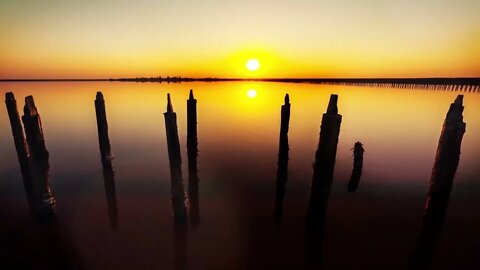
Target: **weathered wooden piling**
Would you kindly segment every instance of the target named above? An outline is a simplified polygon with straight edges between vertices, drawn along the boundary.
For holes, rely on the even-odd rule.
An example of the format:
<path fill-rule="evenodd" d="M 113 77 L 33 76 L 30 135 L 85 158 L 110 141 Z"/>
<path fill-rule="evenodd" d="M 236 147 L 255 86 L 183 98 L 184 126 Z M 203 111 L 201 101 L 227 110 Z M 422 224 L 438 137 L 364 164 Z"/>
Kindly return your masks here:
<path fill-rule="evenodd" d="M 26 137 L 30 155 L 30 160 L 32 169 L 32 173 L 34 181 L 33 189 L 35 204 L 35 215 L 38 217 L 47 217 L 55 215 L 55 208 L 56 200 L 52 193 L 50 186 L 49 173 L 50 166 L 49 161 L 49 153 L 47 150 L 44 137 L 40 115 L 39 115 L 32 96 L 25 97 L 24 115 L 21 117 L 24 125 Z"/>
<path fill-rule="evenodd" d="M 113 230 L 118 229 L 118 212 L 115 185 L 115 178 L 112 160 L 111 146 L 110 144 L 108 132 L 108 125 L 105 106 L 105 101 L 102 92 L 97 92 L 95 102 L 94 100 L 96 114 L 99 145 L 103 170 L 103 174 L 105 190 L 110 225 Z"/>
<path fill-rule="evenodd" d="M 17 107 L 17 104 L 13 92 L 9 92 L 5 94 L 5 101 L 12 131 L 12 133 L 16 150 L 18 159 L 22 167 L 25 165 L 28 166 L 29 164 L 29 155 L 27 145 L 25 138 L 23 129 Z"/>
<path fill-rule="evenodd" d="M 347 188 L 348 192 L 353 192 L 357 190 L 361 176 L 362 172 L 363 164 L 363 154 L 365 150 L 364 151 L 363 144 L 360 142 L 355 142 L 353 149 L 352 147 L 353 152 L 354 162 L 352 170 L 352 174 Z"/>
<path fill-rule="evenodd" d="M 190 221 L 193 228 L 197 228 L 200 222 L 199 205 L 199 182 L 197 162 L 198 152 L 197 124 L 197 101 L 194 97 L 192 89 L 191 91 L 190 89 L 189 98 L 187 101 L 187 147 L 188 167 L 189 171 L 188 182 L 188 191 L 190 207 Z"/>
<path fill-rule="evenodd" d="M 18 111 L 17 104 L 13 92 L 8 92 L 5 96 L 5 101 L 9 118 L 17 156 L 21 170 L 22 176 L 23 181 L 28 203 L 32 215 L 34 214 L 34 210 L 33 205 L 34 201 L 33 194 L 33 180 L 29 157 L 28 148 L 25 137 L 23 129 Z"/>
<path fill-rule="evenodd" d="M 181 167 L 181 156 L 176 114 L 173 110 L 173 108 L 170 97 L 170 93 L 167 96 L 167 111 L 164 113 L 167 143 L 171 178 L 171 189 L 173 214 L 175 219 L 186 219 L 186 202 Z"/>
<path fill-rule="evenodd" d="M 338 96 L 333 94 L 332 94 L 325 114 L 323 114 L 319 141 L 314 163 L 313 168 L 314 169 L 310 191 L 310 196 L 307 214 L 307 225 L 315 226 L 324 222 L 329 195 L 333 177 L 337 147 L 342 117 L 338 112 L 337 104 Z"/>
<path fill-rule="evenodd" d="M 94 100 L 96 115 L 99 144 L 102 162 L 104 163 L 112 158 L 109 138 L 108 131 L 108 125 L 106 113 L 105 104 L 104 98 L 102 92 L 97 92 L 95 102 Z"/>
<path fill-rule="evenodd" d="M 277 225 L 281 223 L 283 214 L 283 202 L 286 189 L 286 184 L 288 180 L 288 171 L 289 149 L 288 135 L 290 115 L 290 108 L 291 106 L 288 93 L 285 96 L 284 103 L 281 107 L 281 119 L 279 141 L 279 148 L 277 166 L 277 175 L 276 192 L 275 205 L 274 216 L 274 220 Z"/>
<path fill-rule="evenodd" d="M 430 187 L 425 208 L 425 218 L 432 220 L 443 220 L 449 201 L 449 197 L 452 187 L 454 177 L 459 163 L 461 146 L 463 135 L 465 133 L 466 125 L 463 121 L 463 95 L 458 95 L 454 102 L 450 106 L 444 122 L 440 137 L 430 183 Z"/>

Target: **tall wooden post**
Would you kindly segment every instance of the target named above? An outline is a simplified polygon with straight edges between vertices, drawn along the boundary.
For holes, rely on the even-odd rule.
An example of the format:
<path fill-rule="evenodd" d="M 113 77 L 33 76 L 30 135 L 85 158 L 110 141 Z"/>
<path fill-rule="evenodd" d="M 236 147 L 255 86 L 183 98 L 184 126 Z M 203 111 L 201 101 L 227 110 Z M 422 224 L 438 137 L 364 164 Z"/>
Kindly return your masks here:
<path fill-rule="evenodd" d="M 361 176 L 362 172 L 363 164 L 363 154 L 365 150 L 364 151 L 363 144 L 360 142 L 356 142 L 354 145 L 353 151 L 354 161 L 352 172 L 352 174 L 347 188 L 348 192 L 353 192 L 357 190 Z"/>
<path fill-rule="evenodd" d="M 9 117 L 13 137 L 18 159 L 22 167 L 25 166 L 29 166 L 29 155 L 27 145 L 25 138 L 23 129 L 17 107 L 17 104 L 13 92 L 9 92 L 5 94 L 5 101 Z"/>
<path fill-rule="evenodd" d="M 171 184 L 172 206 L 175 219 L 186 219 L 186 202 L 181 167 L 181 156 L 176 114 L 173 110 L 173 108 L 170 97 L 170 94 L 167 94 L 167 110 L 164 114 L 165 120 L 166 133 L 171 179 Z"/>
<path fill-rule="evenodd" d="M 187 101 L 187 145 L 188 167 L 189 171 L 188 180 L 188 192 L 190 207 L 190 212 L 191 224 L 193 228 L 197 228 L 200 222 L 199 205 L 199 182 L 197 162 L 198 152 L 197 124 L 197 101 L 194 97 L 192 89 L 191 91 L 190 89 L 189 98 Z"/>
<path fill-rule="evenodd" d="M 97 92 L 96 96 L 95 105 L 97 125 L 99 144 L 101 155 L 103 164 L 112 158 L 109 138 L 108 131 L 108 126 L 105 107 L 105 103 L 103 95 L 101 92 Z"/>
<path fill-rule="evenodd" d="M 40 115 L 39 115 L 32 95 L 25 98 L 24 114 L 22 118 L 24 125 L 30 157 L 34 179 L 34 193 L 37 210 L 35 212 L 37 217 L 46 217 L 55 215 L 55 207 L 56 201 L 53 195 L 50 187 L 49 172 L 50 167 L 49 160 L 49 153 L 46 148 Z"/>
<path fill-rule="evenodd" d="M 444 122 L 440 137 L 430 183 L 430 187 L 425 208 L 425 218 L 432 220 L 443 220 L 448 206 L 450 192 L 451 192 L 453 181 L 459 162 L 460 156 L 461 144 L 466 127 L 466 125 L 463 121 L 463 95 L 458 95 L 454 102 L 450 106 Z"/>
<path fill-rule="evenodd" d="M 307 225 L 318 226 L 324 222 L 329 195 L 333 177 L 337 147 L 340 130 L 340 126 L 342 118 L 338 113 L 337 102 L 339 96 L 332 94 L 325 114 L 323 114 L 321 126 L 320 137 L 313 167 L 314 171 L 310 191 L 310 198 L 307 213 Z"/>
<path fill-rule="evenodd" d="M 33 194 L 33 179 L 29 157 L 28 149 L 23 129 L 17 107 L 17 104 L 13 92 L 8 92 L 5 96 L 5 101 L 7 109 L 11 127 L 13 137 L 18 160 L 20 165 L 24 186 L 27 197 L 27 199 L 32 215 L 34 214 L 34 210 L 33 206 L 34 201 Z"/>
<path fill-rule="evenodd" d="M 281 122 L 280 126 L 279 147 L 277 167 L 277 173 L 276 194 L 274 216 L 275 223 L 278 225 L 281 223 L 283 215 L 283 202 L 286 189 L 286 184 L 288 180 L 288 171 L 289 149 L 288 135 L 290 115 L 290 106 L 291 106 L 288 93 L 285 96 L 284 103 L 281 107 Z"/>
<path fill-rule="evenodd" d="M 104 98 L 102 92 L 97 92 L 95 102 L 94 100 L 96 114 L 98 135 L 100 152 L 101 156 L 103 176 L 104 179 L 105 193 L 107 201 L 108 215 L 111 228 L 114 230 L 118 228 L 118 212 L 115 185 L 115 176 L 112 161 L 111 145 L 109 140 L 108 127 Z"/>

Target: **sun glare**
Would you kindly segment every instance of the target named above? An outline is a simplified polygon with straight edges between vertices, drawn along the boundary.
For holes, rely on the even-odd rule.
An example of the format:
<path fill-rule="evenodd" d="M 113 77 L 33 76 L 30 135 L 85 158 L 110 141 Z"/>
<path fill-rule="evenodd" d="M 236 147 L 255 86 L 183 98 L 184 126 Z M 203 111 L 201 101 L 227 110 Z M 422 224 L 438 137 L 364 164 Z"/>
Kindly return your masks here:
<path fill-rule="evenodd" d="M 256 59 L 249 59 L 246 63 L 246 68 L 251 71 L 255 71 L 259 69 L 260 65 L 260 62 Z"/>
<path fill-rule="evenodd" d="M 252 98 L 256 97 L 257 93 L 255 89 L 249 89 L 247 92 L 247 96 L 250 98 Z"/>

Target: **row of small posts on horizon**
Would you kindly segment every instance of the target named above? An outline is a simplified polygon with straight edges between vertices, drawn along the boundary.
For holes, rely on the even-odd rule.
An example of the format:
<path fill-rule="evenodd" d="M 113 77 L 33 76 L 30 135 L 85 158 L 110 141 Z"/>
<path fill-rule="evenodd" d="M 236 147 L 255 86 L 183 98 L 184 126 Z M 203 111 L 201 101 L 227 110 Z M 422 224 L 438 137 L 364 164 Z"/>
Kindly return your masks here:
<path fill-rule="evenodd" d="M 449 91 L 476 92 L 480 92 L 480 85 L 476 84 L 436 84 L 414 83 L 393 83 L 384 82 L 386 83 L 374 82 L 367 82 L 359 81 L 361 82 L 349 81 L 339 81 L 337 82 L 328 81 L 324 82 L 321 82 L 321 84 L 326 84 L 331 85 L 333 84 L 338 85 L 372 87 L 392 88 L 407 89 L 419 89 L 424 90 L 445 91 Z"/>
<path fill-rule="evenodd" d="M 6 94 L 6 103 L 17 155 L 20 165 L 28 201 L 32 215 L 36 218 L 54 217 L 56 200 L 50 187 L 49 172 L 49 154 L 47 150 L 40 117 L 32 96 L 25 97 L 24 116 L 20 119 L 14 94 L 10 92 Z M 463 120 L 463 95 L 458 95 L 450 107 L 445 119 L 440 137 L 432 173 L 421 232 L 413 258 L 414 265 L 427 264 L 434 247 L 431 239 L 436 239 L 440 232 L 441 225 L 444 219 L 454 178 L 459 161 L 461 143 L 466 126 Z M 171 201 L 175 223 L 174 236 L 181 239 L 175 243 L 185 244 L 186 238 L 186 222 L 189 200 L 191 224 L 195 228 L 199 223 L 199 197 L 198 190 L 199 180 L 197 166 L 198 147 L 197 132 L 197 102 L 191 89 L 187 103 L 187 150 L 189 175 L 188 180 L 189 184 L 188 201 L 185 191 L 181 167 L 181 152 L 178 134 L 177 119 L 168 93 L 167 98 L 167 109 L 164 114 L 171 181 Z M 332 183 L 339 135 L 342 118 L 337 107 L 338 95 L 331 95 L 327 109 L 322 117 L 318 147 L 316 151 L 306 219 L 306 233 L 307 261 L 317 255 L 323 238 L 323 231 L 330 190 Z M 101 92 L 97 92 L 95 103 L 98 135 L 110 221 L 112 228 L 118 227 L 118 217 L 115 190 L 115 183 L 104 98 Z M 281 106 L 281 115 L 274 219 L 277 224 L 281 224 L 283 203 L 288 177 L 288 166 L 289 154 L 288 135 L 291 104 L 288 93 L 285 97 L 285 104 Z M 353 149 L 354 162 L 351 177 L 347 190 L 353 193 L 358 187 L 362 170 L 364 149 L 361 142 L 355 142 Z"/>

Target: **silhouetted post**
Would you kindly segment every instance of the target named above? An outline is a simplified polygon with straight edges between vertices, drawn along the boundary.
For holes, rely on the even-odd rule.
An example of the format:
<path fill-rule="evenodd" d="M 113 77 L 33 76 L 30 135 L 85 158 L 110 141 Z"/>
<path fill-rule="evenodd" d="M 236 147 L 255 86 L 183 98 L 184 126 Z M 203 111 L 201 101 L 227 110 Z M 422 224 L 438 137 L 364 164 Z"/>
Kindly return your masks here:
<path fill-rule="evenodd" d="M 177 124 L 176 114 L 173 110 L 170 98 L 170 93 L 166 96 L 168 100 L 167 105 L 167 111 L 164 113 L 168 151 L 171 179 L 171 183 L 172 205 L 175 219 L 186 219 L 186 207 L 184 187 L 181 168 L 181 156 Z"/>
<path fill-rule="evenodd" d="M 97 124 L 98 136 L 101 155 L 102 160 L 103 164 L 112 158 L 109 138 L 108 131 L 108 126 L 105 107 L 105 103 L 102 92 L 97 92 L 96 96 L 95 105 Z"/>
<path fill-rule="evenodd" d="M 97 128 L 102 165 L 105 191 L 107 202 L 108 214 L 111 228 L 115 230 L 118 228 L 118 212 L 115 185 L 115 178 L 112 161 L 111 147 L 108 132 L 108 125 L 104 98 L 102 92 L 97 92 L 95 102 L 94 100 L 97 122 Z"/>
<path fill-rule="evenodd" d="M 463 95 L 458 95 L 453 104 L 451 104 L 445 120 L 443 126 L 440 137 L 430 183 L 430 188 L 425 208 L 425 218 L 433 220 L 443 220 L 449 201 L 449 195 L 451 191 L 454 177 L 459 163 L 461 144 L 466 125 L 463 121 Z"/>
<path fill-rule="evenodd" d="M 339 96 L 332 94 L 325 114 L 323 114 L 321 126 L 320 137 L 313 167 L 314 171 L 310 191 L 310 198 L 307 213 L 307 225 L 314 227 L 318 226 L 324 222 L 329 195 L 333 177 L 338 140 L 342 116 L 338 114 L 337 101 Z"/>
<path fill-rule="evenodd" d="M 361 176 L 362 172 L 363 162 L 363 154 L 365 150 L 364 151 L 363 144 L 360 142 L 355 142 L 353 150 L 354 162 L 353 166 L 352 173 L 348 186 L 348 192 L 353 192 L 357 190 Z"/>
<path fill-rule="evenodd" d="M 16 150 L 17 156 L 20 166 L 25 189 L 29 206 L 32 213 L 34 215 L 33 202 L 33 181 L 30 163 L 28 150 L 23 129 L 17 107 L 17 104 L 13 92 L 8 92 L 5 96 L 5 101 L 8 113 L 13 137 Z"/>
<path fill-rule="evenodd" d="M 9 92 L 5 94 L 5 101 L 8 113 L 12 131 L 12 133 L 16 150 L 18 159 L 22 167 L 25 166 L 29 166 L 29 156 L 26 142 L 17 107 L 17 104 L 13 92 Z"/>
<path fill-rule="evenodd" d="M 289 149 L 288 135 L 290 114 L 290 103 L 289 96 L 290 95 L 286 94 L 284 102 L 286 103 L 281 106 L 281 120 L 279 142 L 279 147 L 277 167 L 277 173 L 276 194 L 274 215 L 274 219 L 276 224 L 280 224 L 282 219 L 283 213 L 283 202 L 286 189 L 286 184 L 288 180 L 288 171 Z"/>
<path fill-rule="evenodd" d="M 199 225 L 199 181 L 197 165 L 198 150 L 197 129 L 197 101 L 194 97 L 192 89 L 191 91 L 190 89 L 189 98 L 187 101 L 187 148 L 188 164 L 189 174 L 188 179 L 189 183 L 188 187 L 189 195 L 190 211 L 191 223 L 193 228 L 197 228 Z"/>
<path fill-rule="evenodd" d="M 25 98 L 24 114 L 22 120 L 24 124 L 26 137 L 29 150 L 34 180 L 34 190 L 35 204 L 37 209 L 34 211 L 36 216 L 40 217 L 55 216 L 55 205 L 56 201 L 50 188 L 49 173 L 50 164 L 49 163 L 49 153 L 46 148 L 40 115 L 39 115 L 32 95 Z"/>

